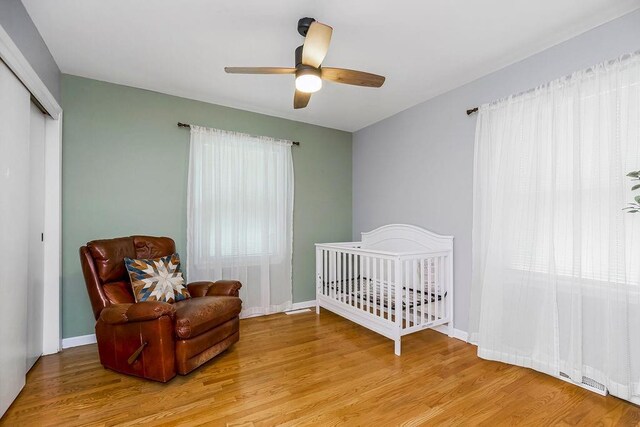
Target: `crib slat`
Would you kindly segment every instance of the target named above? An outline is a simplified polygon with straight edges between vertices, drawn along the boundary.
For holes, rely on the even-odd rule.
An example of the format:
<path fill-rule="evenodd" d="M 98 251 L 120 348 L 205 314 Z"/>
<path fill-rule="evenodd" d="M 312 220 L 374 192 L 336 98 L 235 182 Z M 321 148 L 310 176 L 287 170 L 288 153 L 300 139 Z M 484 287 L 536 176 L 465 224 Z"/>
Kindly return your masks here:
<path fill-rule="evenodd" d="M 384 259 L 379 259 L 380 269 L 380 273 L 378 290 L 379 294 L 379 316 L 384 318 L 385 314 L 385 286 L 386 288 L 385 279 L 385 271 L 386 271 Z"/>
<path fill-rule="evenodd" d="M 335 292 L 335 299 L 338 300 L 340 299 L 341 291 L 340 287 L 341 285 L 341 252 L 336 251 L 336 271 Z"/>
<path fill-rule="evenodd" d="M 346 253 L 342 252 L 341 253 L 341 278 L 342 276 L 341 285 L 341 301 L 346 304 L 347 290 L 347 258 Z"/>
<path fill-rule="evenodd" d="M 331 287 L 332 279 L 332 267 L 331 269 L 332 263 L 332 255 L 331 250 L 327 251 L 327 267 L 328 271 L 327 278 L 327 296 L 331 298 L 332 292 L 332 285 Z"/>
<path fill-rule="evenodd" d="M 349 256 L 351 259 L 351 272 L 349 275 L 349 302 L 352 306 L 356 306 L 355 298 L 356 300 L 356 296 L 353 292 L 355 288 L 354 283 L 356 276 L 356 256 L 352 254 Z"/>
<path fill-rule="evenodd" d="M 354 253 L 353 257 L 352 274 L 352 293 L 351 291 L 352 305 L 356 308 L 358 305 L 357 283 L 358 277 L 358 255 Z"/>
<path fill-rule="evenodd" d="M 346 253 L 341 252 L 341 264 L 342 262 L 341 275 L 342 278 L 341 283 L 341 301 L 346 304 L 347 301 L 347 288 L 348 284 L 347 267 L 348 258 Z"/>
<path fill-rule="evenodd" d="M 371 313 L 371 279 L 373 278 L 373 274 L 371 271 L 371 257 L 368 256 L 367 259 L 367 285 L 366 283 L 367 289 L 367 311 Z"/>
<path fill-rule="evenodd" d="M 331 279 L 330 258 L 330 250 L 326 250 L 325 276 L 326 290 L 325 294 L 327 297 L 330 296 L 330 285 Z"/>
<path fill-rule="evenodd" d="M 354 301 L 353 303 L 354 307 L 359 308 L 359 294 L 358 290 L 359 272 L 359 255 L 355 253 L 354 257 L 353 274 L 354 275 L 353 280 L 353 290 L 352 297 Z"/>
<path fill-rule="evenodd" d="M 327 279 L 328 283 L 327 296 L 332 298 L 333 292 L 333 285 L 332 287 L 333 280 L 332 259 L 333 255 L 331 250 L 329 250 L 327 256 L 328 254 L 328 274 Z"/>
<path fill-rule="evenodd" d="M 432 263 L 434 258 L 429 258 L 427 261 L 427 294 L 428 298 L 427 309 L 427 318 L 429 322 L 432 320 L 432 306 L 431 301 L 432 283 L 433 267 Z"/>
<path fill-rule="evenodd" d="M 380 272 L 378 292 L 379 292 L 379 307 L 380 311 L 377 315 L 384 318 L 384 291 L 385 283 L 384 285 L 385 275 L 385 264 L 383 258 L 378 260 L 380 267 Z"/>
<path fill-rule="evenodd" d="M 408 306 L 412 307 L 407 310 L 408 319 L 414 327 L 417 323 L 417 312 L 418 308 L 417 299 L 418 275 L 418 265 L 416 259 L 412 259 L 411 264 L 411 283 L 409 293 L 409 299 L 412 300 Z M 413 320 L 411 315 L 413 312 Z"/>
<path fill-rule="evenodd" d="M 357 266 L 358 259 L 357 255 L 351 255 L 352 259 L 352 271 L 353 275 L 351 277 L 351 305 L 357 308 L 358 304 L 358 294 L 356 294 L 356 289 L 358 286 L 357 280 L 358 276 L 357 277 L 357 272 L 358 264 Z"/>
<path fill-rule="evenodd" d="M 389 260 L 385 263 L 384 259 L 382 262 L 386 264 L 385 268 L 386 274 L 386 278 L 383 282 L 384 290 L 384 295 L 383 302 L 384 300 L 383 309 L 384 309 L 383 318 L 390 319 L 390 311 L 392 299 L 391 294 L 391 274 L 392 272 L 390 266 L 390 262 Z"/>
<path fill-rule="evenodd" d="M 347 283 L 345 284 L 346 290 L 347 295 L 345 295 L 346 303 L 350 305 L 351 305 L 351 276 L 353 260 L 351 258 L 351 254 L 347 254 Z"/>
<path fill-rule="evenodd" d="M 345 254 L 345 269 L 344 267 L 345 273 L 345 291 L 344 302 L 348 304 L 350 303 L 350 292 L 349 288 L 350 276 L 350 254 L 346 253 Z"/>
<path fill-rule="evenodd" d="M 363 308 L 363 300 L 362 287 L 363 265 L 363 259 L 362 255 L 358 255 L 358 265 L 357 290 L 358 306 L 359 310 Z"/>
<path fill-rule="evenodd" d="M 324 295 L 325 285 L 325 265 L 324 256 L 325 250 L 321 248 L 320 251 L 320 264 L 319 268 L 320 272 L 319 273 L 321 277 L 322 283 L 321 281 L 320 291 L 322 295 Z"/>
<path fill-rule="evenodd" d="M 435 320 L 439 320 L 440 316 L 439 310 L 439 306 L 437 298 L 437 290 L 439 285 L 440 277 L 440 257 L 435 257 L 434 281 L 433 290 L 433 294 L 435 313 Z"/>
<path fill-rule="evenodd" d="M 377 288 L 378 278 L 378 267 L 379 267 L 377 258 L 372 258 L 373 264 L 373 275 L 372 292 L 373 314 L 377 316 L 378 306 Z"/>
<path fill-rule="evenodd" d="M 438 294 L 440 297 L 439 303 L 440 305 L 441 318 L 445 318 L 447 314 L 444 295 L 444 291 L 446 282 L 446 277 L 445 258 L 443 255 L 440 259 L 441 282 L 440 285 L 440 293 Z"/>
<path fill-rule="evenodd" d="M 388 284 L 387 279 L 388 273 L 388 269 L 384 259 L 382 258 L 381 263 L 383 267 L 383 273 L 381 279 L 381 310 L 382 308 L 381 318 L 385 318 L 388 305 L 388 297 L 387 292 Z"/>
<path fill-rule="evenodd" d="M 359 275 L 358 273 L 359 281 L 358 291 L 359 299 L 359 309 L 363 309 L 363 256 L 359 254 L 358 259 L 358 269 Z"/>
<path fill-rule="evenodd" d="M 336 251 L 336 277 L 334 289 L 335 294 L 334 298 L 339 301 L 341 292 L 340 293 L 341 271 L 341 252 Z"/>
<path fill-rule="evenodd" d="M 327 257 L 327 251 L 324 249 L 322 249 L 322 295 L 327 295 L 327 260 L 326 255 Z"/>
<path fill-rule="evenodd" d="M 427 309 L 429 305 L 429 300 L 425 291 L 425 282 L 427 282 L 427 290 L 428 288 L 428 277 L 429 276 L 425 277 L 425 261 L 423 257 L 420 261 L 420 273 L 419 271 L 420 278 L 420 291 L 422 302 L 420 309 L 420 324 L 424 325 L 425 321 L 425 309 Z"/>
<path fill-rule="evenodd" d="M 346 269 L 345 262 L 344 252 L 340 251 L 340 301 L 344 303 L 344 289 L 346 274 L 344 273 Z"/>
<path fill-rule="evenodd" d="M 393 313 L 394 304 L 393 297 L 395 294 L 395 289 L 393 289 L 393 264 L 389 258 L 387 261 L 387 282 L 384 287 L 387 288 L 387 319 L 392 320 L 391 316 Z"/>
<path fill-rule="evenodd" d="M 347 304 L 348 304 L 349 298 L 349 277 L 348 273 L 349 261 L 349 254 L 345 253 L 343 255 L 344 260 L 343 271 L 343 275 L 344 279 L 343 284 L 344 291 L 343 298 L 343 302 Z"/>
<path fill-rule="evenodd" d="M 335 263 L 335 275 L 334 294 L 334 298 L 338 301 L 340 296 L 341 266 L 341 261 L 340 263 L 341 253 L 337 251 L 335 253 L 336 258 Z"/>
<path fill-rule="evenodd" d="M 392 291 L 393 305 L 394 309 L 393 314 L 392 321 L 396 322 L 396 317 L 398 314 L 398 305 L 402 300 L 401 296 L 402 288 L 402 283 L 399 279 L 399 274 L 401 274 L 402 270 L 399 263 L 392 261 L 392 265 L 393 277 L 392 276 L 393 284 L 393 293 Z M 396 286 L 400 286 L 400 297 L 398 300 L 398 294 Z"/>
<path fill-rule="evenodd" d="M 325 286 L 325 290 L 324 294 L 325 296 L 329 296 L 330 281 L 330 272 L 329 263 L 330 259 L 328 250 L 325 250 L 325 266 L 324 264 L 325 271 L 324 276 Z"/>
<path fill-rule="evenodd" d="M 353 268 L 352 264 L 353 262 L 351 258 L 351 254 L 347 254 L 347 281 L 346 285 L 347 289 L 347 294 L 346 296 L 347 304 L 351 304 L 351 271 Z"/>
<path fill-rule="evenodd" d="M 400 301 L 402 311 L 403 323 L 405 328 L 410 327 L 409 315 L 410 311 L 409 307 L 410 301 L 411 274 L 411 260 L 406 260 L 402 262 L 403 268 L 403 278 L 402 282 L 404 289 L 403 301 Z"/>
<path fill-rule="evenodd" d="M 414 290 L 416 285 L 416 262 L 414 258 L 407 261 L 406 274 L 406 282 L 404 283 L 405 289 L 404 291 L 405 295 L 404 308 L 405 312 L 404 315 L 407 329 L 409 327 L 415 326 L 415 320 L 412 316 L 412 311 L 414 314 L 416 309 L 415 300 L 415 294 Z"/>
<path fill-rule="evenodd" d="M 447 277 L 446 258 L 442 257 L 441 269 L 442 273 L 442 282 L 440 286 L 440 313 L 442 313 L 442 319 L 446 318 L 447 314 L 447 306 L 444 302 L 444 291 L 447 281 Z"/>
<path fill-rule="evenodd" d="M 386 298 L 387 302 L 386 307 L 387 315 L 387 319 L 390 320 L 392 319 L 392 315 L 393 301 L 395 290 L 394 292 L 393 271 L 393 265 L 391 260 L 387 260 L 387 279 L 385 283 L 386 291 L 385 291 L 387 296 Z"/>
<path fill-rule="evenodd" d="M 353 256 L 353 266 L 352 289 L 352 304 L 354 307 L 358 307 L 358 295 L 357 291 L 358 285 L 357 280 L 358 282 L 358 265 L 359 257 L 356 253 Z"/>

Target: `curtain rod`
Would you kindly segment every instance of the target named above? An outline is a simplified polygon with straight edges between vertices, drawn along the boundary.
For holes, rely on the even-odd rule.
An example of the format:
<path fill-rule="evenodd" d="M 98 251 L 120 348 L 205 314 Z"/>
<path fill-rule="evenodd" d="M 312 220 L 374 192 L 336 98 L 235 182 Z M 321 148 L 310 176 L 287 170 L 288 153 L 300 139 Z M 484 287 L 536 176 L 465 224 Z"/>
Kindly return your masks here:
<path fill-rule="evenodd" d="M 191 124 L 184 123 L 178 122 L 178 127 L 191 128 Z M 292 145 L 299 146 L 300 144 L 300 142 L 296 141 L 292 141 Z"/>
<path fill-rule="evenodd" d="M 477 107 L 470 109 L 466 110 L 467 115 L 470 115 L 477 112 L 478 111 L 478 107 Z"/>

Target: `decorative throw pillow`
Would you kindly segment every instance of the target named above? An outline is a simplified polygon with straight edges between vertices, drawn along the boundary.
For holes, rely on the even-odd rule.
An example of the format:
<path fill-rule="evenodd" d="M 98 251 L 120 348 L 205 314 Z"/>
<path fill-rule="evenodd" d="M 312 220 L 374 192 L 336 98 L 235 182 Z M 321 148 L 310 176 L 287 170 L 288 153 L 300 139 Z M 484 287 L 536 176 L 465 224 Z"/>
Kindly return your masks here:
<path fill-rule="evenodd" d="M 136 302 L 147 301 L 159 301 L 171 303 L 189 298 L 191 297 L 186 286 L 180 267 L 180 261 L 178 253 L 160 258 L 152 259 L 136 259 L 124 258 L 125 265 L 129 274 L 134 295 Z"/>

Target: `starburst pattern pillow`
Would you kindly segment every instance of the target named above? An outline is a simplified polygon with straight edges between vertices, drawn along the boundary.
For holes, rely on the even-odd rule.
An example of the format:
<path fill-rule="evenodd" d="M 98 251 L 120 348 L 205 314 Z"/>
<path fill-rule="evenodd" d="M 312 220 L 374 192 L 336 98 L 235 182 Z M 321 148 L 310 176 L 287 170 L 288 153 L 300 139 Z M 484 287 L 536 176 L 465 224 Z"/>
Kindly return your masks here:
<path fill-rule="evenodd" d="M 171 303 L 189 298 L 191 297 L 186 286 L 180 267 L 180 260 L 178 254 L 174 254 L 160 258 L 152 259 L 136 259 L 124 258 L 125 265 L 129 274 L 134 295 L 136 302 L 147 301 L 159 301 Z"/>

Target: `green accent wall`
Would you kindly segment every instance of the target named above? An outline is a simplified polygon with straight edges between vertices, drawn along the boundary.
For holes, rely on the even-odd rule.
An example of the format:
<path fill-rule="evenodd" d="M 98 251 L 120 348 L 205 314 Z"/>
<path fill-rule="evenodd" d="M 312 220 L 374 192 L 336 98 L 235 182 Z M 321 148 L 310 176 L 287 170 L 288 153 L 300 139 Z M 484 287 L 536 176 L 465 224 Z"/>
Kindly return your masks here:
<path fill-rule="evenodd" d="M 173 236 L 180 254 L 186 254 L 186 197 L 189 139 L 189 130 L 177 126 L 178 121 L 229 130 L 301 141 L 301 146 L 292 148 L 295 174 L 294 240 L 293 247 L 293 295 L 295 303 L 315 299 L 315 242 L 351 241 L 352 201 L 352 137 L 351 133 L 129 87 L 68 75 L 62 75 L 63 135 L 63 224 L 62 313 L 64 338 L 94 333 L 94 321 L 81 270 L 78 249 L 89 240 L 141 234 Z"/>

